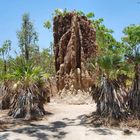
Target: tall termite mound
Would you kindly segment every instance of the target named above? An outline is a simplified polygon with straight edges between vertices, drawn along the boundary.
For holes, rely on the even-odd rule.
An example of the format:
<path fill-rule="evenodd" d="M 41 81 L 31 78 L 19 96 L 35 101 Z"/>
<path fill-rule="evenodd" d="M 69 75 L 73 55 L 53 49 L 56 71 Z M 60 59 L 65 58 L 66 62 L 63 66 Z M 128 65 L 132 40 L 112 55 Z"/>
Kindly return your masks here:
<path fill-rule="evenodd" d="M 57 74 L 57 86 L 59 91 L 63 90 L 64 89 L 86 90 L 90 87 L 94 80 L 93 76 L 89 73 L 85 66 L 88 59 L 92 57 L 95 57 L 97 52 L 96 35 L 95 29 L 93 27 L 91 21 L 87 19 L 88 18 L 84 16 L 80 16 L 74 12 L 69 13 L 65 14 L 65 16 L 59 15 L 55 17 L 54 18 L 53 26 L 54 36 L 54 45 L 55 63 L 55 67 Z"/>

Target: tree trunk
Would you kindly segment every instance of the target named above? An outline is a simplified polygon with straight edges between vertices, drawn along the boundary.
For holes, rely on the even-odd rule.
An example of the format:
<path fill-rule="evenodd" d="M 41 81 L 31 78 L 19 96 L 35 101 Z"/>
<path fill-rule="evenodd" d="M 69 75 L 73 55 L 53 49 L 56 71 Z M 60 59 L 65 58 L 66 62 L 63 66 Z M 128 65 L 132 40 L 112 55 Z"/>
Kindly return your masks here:
<path fill-rule="evenodd" d="M 125 107 L 124 99 L 123 99 L 126 94 L 120 87 L 116 81 L 115 80 L 113 81 L 105 77 L 103 77 L 102 80 L 101 86 L 96 89 L 95 91 L 94 87 L 95 88 L 94 86 L 93 91 L 94 89 L 93 94 L 93 98 L 97 100 L 95 100 L 97 104 L 97 110 L 96 110 L 99 115 L 112 118 L 114 119 L 118 119 L 122 118 L 124 113 Z"/>
<path fill-rule="evenodd" d="M 3 109 L 1 110 L 5 109 L 9 109 L 11 104 L 11 96 L 12 98 L 10 88 L 11 88 L 10 85 L 12 83 L 8 82 L 4 82 L 4 83 L 0 85 L 0 109 Z"/>
<path fill-rule="evenodd" d="M 136 64 L 135 69 L 135 78 L 133 82 L 132 88 L 129 94 L 129 98 L 128 105 L 131 111 L 139 117 L 140 117 L 140 64 Z"/>
<path fill-rule="evenodd" d="M 39 89 L 35 86 L 31 87 L 25 89 L 21 87 L 14 96 L 13 99 L 12 103 L 11 108 L 8 114 L 13 117 L 16 118 L 17 118 L 34 119 L 38 117 L 40 117 L 46 114 L 45 113 L 44 105 L 46 101 L 46 97 L 44 97 L 48 94 L 47 93 L 41 92 L 40 89 Z"/>
<path fill-rule="evenodd" d="M 8 73 L 7 72 L 7 62 L 8 61 L 4 60 L 4 74 Z"/>
<path fill-rule="evenodd" d="M 28 63 L 29 57 L 29 49 L 27 45 L 25 45 L 25 59 Z"/>

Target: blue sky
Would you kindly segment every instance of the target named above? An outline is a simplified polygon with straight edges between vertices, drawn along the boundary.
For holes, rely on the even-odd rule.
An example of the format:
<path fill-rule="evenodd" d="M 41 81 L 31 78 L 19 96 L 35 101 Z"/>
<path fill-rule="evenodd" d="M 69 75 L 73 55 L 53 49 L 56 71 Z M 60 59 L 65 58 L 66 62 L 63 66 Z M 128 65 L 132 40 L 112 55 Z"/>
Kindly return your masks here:
<path fill-rule="evenodd" d="M 44 21 L 52 18 L 52 14 L 55 9 L 62 9 L 66 8 L 69 10 L 81 10 L 86 13 L 90 12 L 94 12 L 97 19 L 98 18 L 104 18 L 104 23 L 107 27 L 112 29 L 115 31 L 114 36 L 117 40 L 120 40 L 122 33 L 123 28 L 131 24 L 140 24 L 140 4 L 138 4 L 138 0 L 1 0 L 0 3 L 0 47 L 4 41 L 4 40 L 9 39 L 12 41 L 12 48 L 17 50 L 18 42 L 16 34 L 16 31 L 20 29 L 22 16 L 25 12 L 30 13 L 30 17 L 31 19 L 34 23 L 36 30 L 39 34 L 39 43 L 38 43 L 41 48 L 47 48 L 52 40 L 53 40 L 52 31 L 50 30 L 46 30 L 43 26 Z"/>

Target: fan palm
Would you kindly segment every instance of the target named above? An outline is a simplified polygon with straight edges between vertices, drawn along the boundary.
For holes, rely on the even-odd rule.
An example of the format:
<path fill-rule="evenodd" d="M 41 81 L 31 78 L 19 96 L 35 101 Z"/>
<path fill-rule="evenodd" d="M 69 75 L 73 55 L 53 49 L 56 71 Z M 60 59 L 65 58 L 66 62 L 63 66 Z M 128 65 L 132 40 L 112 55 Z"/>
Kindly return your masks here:
<path fill-rule="evenodd" d="M 45 111 L 43 105 L 45 104 L 48 90 L 46 86 L 45 88 L 45 84 L 43 80 L 41 68 L 32 66 L 28 63 L 21 67 L 17 67 L 13 73 L 8 76 L 14 81 L 12 95 L 13 93 L 13 97 L 11 107 L 9 113 L 9 115 L 14 117 L 15 118 L 25 118 L 30 119 L 33 117 L 43 116 L 45 113 Z"/>
<path fill-rule="evenodd" d="M 94 92 L 93 97 L 97 96 L 96 97 L 97 107 L 97 113 L 100 115 L 107 116 L 116 119 L 120 119 L 122 116 L 124 112 L 125 106 L 124 102 L 124 98 L 126 95 L 126 93 L 124 92 L 119 84 L 116 79 L 118 74 L 119 72 L 120 74 L 121 68 L 120 70 L 122 63 L 123 65 L 122 58 L 122 57 L 118 55 L 105 55 L 98 57 L 96 63 L 97 61 L 98 67 L 99 65 L 101 76 L 100 74 L 99 82 L 98 86 L 96 88 L 96 92 Z"/>
<path fill-rule="evenodd" d="M 126 52 L 126 57 L 131 64 L 134 65 L 134 74 L 135 74 L 131 90 L 129 94 L 129 98 L 128 105 L 131 111 L 139 117 L 140 117 L 140 25 L 131 25 L 127 27 L 123 30 L 123 32 L 125 35 L 122 39 L 124 43 L 126 46 L 127 51 Z"/>
<path fill-rule="evenodd" d="M 129 95 L 129 99 L 128 103 L 129 107 L 132 112 L 136 113 L 137 116 L 140 117 L 140 53 L 138 49 L 137 48 L 137 52 L 136 50 L 134 57 L 133 55 L 134 66 L 135 65 L 134 71 L 135 69 L 135 75 L 131 90 L 130 89 Z"/>

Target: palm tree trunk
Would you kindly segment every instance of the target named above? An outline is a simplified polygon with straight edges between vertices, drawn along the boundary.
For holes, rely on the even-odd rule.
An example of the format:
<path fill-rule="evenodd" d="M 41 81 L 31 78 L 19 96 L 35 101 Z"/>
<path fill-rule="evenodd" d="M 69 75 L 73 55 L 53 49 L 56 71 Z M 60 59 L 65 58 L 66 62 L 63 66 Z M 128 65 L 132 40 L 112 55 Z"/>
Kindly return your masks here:
<path fill-rule="evenodd" d="M 11 100 L 11 95 L 10 90 L 11 86 L 10 88 L 10 82 L 4 81 L 4 83 L 0 85 L 0 109 L 4 110 L 5 109 L 9 109 L 10 108 Z"/>
<path fill-rule="evenodd" d="M 133 82 L 132 88 L 129 94 L 129 98 L 128 105 L 131 111 L 139 117 L 140 117 L 140 64 L 136 64 L 135 67 L 135 78 Z"/>
<path fill-rule="evenodd" d="M 22 89 L 14 95 L 12 105 L 11 103 L 11 108 L 8 114 L 8 115 L 13 117 L 14 118 L 24 118 L 28 120 L 33 119 L 37 119 L 35 118 L 40 117 L 44 115 L 45 115 L 45 113 L 44 104 L 46 100 L 44 93 L 40 92 L 40 90 L 36 87 L 29 87 L 31 88 Z"/>
<path fill-rule="evenodd" d="M 123 115 L 125 107 L 123 97 L 127 94 L 122 90 L 121 90 L 120 86 L 118 84 L 114 79 L 114 81 L 109 79 L 109 78 L 104 77 L 103 76 L 102 81 L 100 88 L 99 87 L 97 91 L 96 92 L 98 93 L 96 93 L 98 97 L 96 101 L 97 105 L 97 110 L 96 110 L 99 115 L 109 117 L 115 119 L 119 119 L 123 117 Z"/>
<path fill-rule="evenodd" d="M 4 74 L 8 73 L 7 72 L 7 62 L 8 61 L 4 60 Z"/>

